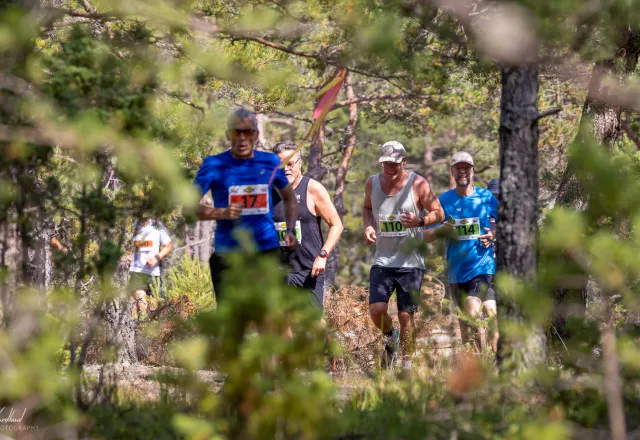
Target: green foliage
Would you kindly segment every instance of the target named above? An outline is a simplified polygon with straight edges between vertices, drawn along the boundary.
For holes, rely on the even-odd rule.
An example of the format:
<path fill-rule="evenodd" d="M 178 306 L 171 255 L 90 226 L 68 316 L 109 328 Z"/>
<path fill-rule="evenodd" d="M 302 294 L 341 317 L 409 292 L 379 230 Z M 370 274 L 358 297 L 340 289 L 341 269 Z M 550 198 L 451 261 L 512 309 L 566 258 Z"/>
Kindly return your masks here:
<path fill-rule="evenodd" d="M 87 432 L 92 438 L 116 438 L 124 440 L 132 440 L 144 438 L 152 438 L 162 440 L 179 438 L 179 431 L 175 429 L 171 421 L 177 407 L 163 404 L 137 404 L 125 404 L 114 406 L 93 406 L 87 415 L 93 420 Z"/>
<path fill-rule="evenodd" d="M 163 274 L 163 294 L 165 299 L 169 300 L 181 298 L 183 296 L 187 296 L 191 302 L 199 309 L 207 310 L 214 307 L 215 301 L 211 285 L 211 279 L 208 265 L 196 258 L 192 258 L 186 251 L 177 264 Z M 160 286 L 153 286 L 152 292 L 156 298 L 161 297 Z"/>
<path fill-rule="evenodd" d="M 356 393 L 348 404 L 337 403 L 332 381 L 321 371 L 324 338 L 317 311 L 309 308 L 305 296 L 286 287 L 275 263 L 255 259 L 237 263 L 228 278 L 227 301 L 215 310 L 207 265 L 185 256 L 165 276 L 165 296 L 172 300 L 186 295 L 202 312 L 180 329 L 191 338 L 174 344 L 174 357 L 189 373 L 185 376 L 160 378 L 163 387 L 172 387 L 187 400 L 169 399 L 159 405 L 99 403 L 79 417 L 76 407 L 84 407 L 85 384 L 78 373 L 83 337 L 103 338 L 84 324 L 104 315 L 105 299 L 116 294 L 110 279 L 116 273 L 133 217 L 144 214 L 167 218 L 176 232 L 198 196 L 189 183 L 204 156 L 227 149 L 224 121 L 231 107 L 242 103 L 262 112 L 267 148 L 284 139 L 298 140 L 307 131 L 314 90 L 339 66 L 350 67 L 358 104 L 357 148 L 350 159 L 345 198 L 347 232 L 342 236 L 339 283 L 364 283 L 373 252 L 362 243 L 360 212 L 365 178 L 377 172 L 378 146 L 393 138 L 406 145 L 411 169 L 431 177 L 437 195 L 448 189 L 448 159 L 454 150 L 466 149 L 476 157 L 478 186 L 498 175 L 499 78 L 495 66 L 477 58 L 469 26 L 422 2 L 312 1 L 232 1 L 202 0 L 191 3 L 92 1 L 105 20 L 69 18 L 63 9 L 48 15 L 0 8 L 0 135 L 0 199 L 3 226 L 16 226 L 23 256 L 46 245 L 48 220 L 64 226 L 68 254 L 55 253 L 57 276 L 74 289 L 55 289 L 45 318 L 27 307 L 37 302 L 28 290 L 14 292 L 14 284 L 29 284 L 30 269 L 16 261 L 1 268 L 4 328 L 0 331 L 0 406 L 31 403 L 30 423 L 81 426 L 86 437 L 123 438 L 327 438 L 356 433 L 366 438 L 450 438 L 455 429 L 460 438 L 566 438 L 570 421 L 591 429 L 607 426 L 605 399 L 598 388 L 570 387 L 550 368 L 535 376 L 544 385 L 533 389 L 524 381 L 488 379 L 473 392 L 457 394 L 439 377 L 385 378 Z M 639 357 L 630 317 L 638 312 L 638 250 L 640 157 L 628 139 L 616 143 L 612 154 L 581 133 L 569 158 L 589 196 L 589 208 L 582 214 L 558 209 L 550 212 L 541 235 L 539 272 L 535 284 L 505 277 L 498 282 L 500 296 L 523 305 L 528 319 L 510 327 L 512 335 L 526 337 L 529 324 L 547 323 L 552 311 L 551 292 L 593 278 L 602 289 L 619 330 L 629 332 L 620 345 L 623 378 L 629 383 L 625 404 L 630 417 L 638 420 L 636 386 Z M 567 146 L 576 135 L 584 96 L 583 87 L 542 70 L 540 110 L 562 105 L 563 113 L 541 120 L 540 160 L 543 189 L 553 188 Z M 601 5 L 584 24 L 590 32 L 577 52 L 590 60 L 611 57 L 621 34 L 638 19 L 637 2 L 618 0 Z M 529 9 L 551 55 L 573 43 L 584 1 L 515 1 Z M 335 183 L 333 173 L 343 158 L 348 109 L 339 105 L 327 118 L 322 164 L 328 171 L 323 182 L 331 189 Z M 578 336 L 564 350 L 583 355 L 598 341 L 598 324 L 579 315 L 569 325 Z M 216 369 L 227 377 L 220 395 L 191 374 L 197 369 Z M 429 266 L 438 276 L 445 272 L 440 242 L 426 248 Z M 563 365 L 572 373 L 591 369 L 584 357 Z M 87 316 L 77 314 L 79 298 L 93 307 Z M 4 302 L 11 290 L 16 300 L 12 313 Z M 295 330 L 293 340 L 284 336 L 289 325 Z M 482 21 L 484 12 L 474 11 L 472 20 Z M 86 15 L 74 1 L 67 6 Z"/>
<path fill-rule="evenodd" d="M 427 375 L 413 375 L 407 382 L 391 377 L 384 377 L 353 395 L 348 403 L 343 407 L 340 428 L 342 435 L 376 439 L 401 438 L 432 438 L 443 439 L 450 438 L 452 431 L 461 439 L 495 438 L 533 439 L 537 438 L 562 439 L 570 438 L 568 428 L 561 420 L 553 420 L 555 414 L 534 403 L 534 399 L 526 396 L 526 386 L 509 390 L 499 380 L 489 379 L 480 385 L 476 384 L 472 392 L 464 395 L 462 399 L 451 388 L 456 380 L 468 380 L 473 371 L 466 371 L 467 377 L 460 373 L 458 378 L 448 378 L 449 384 L 443 383 L 442 377 Z"/>

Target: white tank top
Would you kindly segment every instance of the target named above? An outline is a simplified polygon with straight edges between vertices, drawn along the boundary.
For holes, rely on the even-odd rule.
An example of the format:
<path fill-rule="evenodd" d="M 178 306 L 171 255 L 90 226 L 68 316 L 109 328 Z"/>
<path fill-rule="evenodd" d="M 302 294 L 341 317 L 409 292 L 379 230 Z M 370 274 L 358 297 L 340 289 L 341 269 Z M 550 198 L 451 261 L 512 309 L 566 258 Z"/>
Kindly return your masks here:
<path fill-rule="evenodd" d="M 417 248 L 422 241 L 422 227 L 405 229 L 400 223 L 400 216 L 404 210 L 412 213 L 419 217 L 425 216 L 425 210 L 419 210 L 414 200 L 413 183 L 417 174 L 411 172 L 404 187 L 396 195 L 388 195 L 384 193 L 380 185 L 380 173 L 374 176 L 372 184 L 372 205 L 377 238 L 376 243 L 376 251 L 374 257 L 374 265 L 393 268 L 416 268 L 425 269 L 424 257 Z"/>

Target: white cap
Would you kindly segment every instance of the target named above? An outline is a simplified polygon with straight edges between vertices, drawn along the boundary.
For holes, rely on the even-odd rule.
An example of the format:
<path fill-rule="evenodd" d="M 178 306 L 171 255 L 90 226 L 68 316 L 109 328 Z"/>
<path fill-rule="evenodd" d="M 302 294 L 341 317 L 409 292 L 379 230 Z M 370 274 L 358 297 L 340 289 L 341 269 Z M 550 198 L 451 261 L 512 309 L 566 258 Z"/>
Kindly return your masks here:
<path fill-rule="evenodd" d="M 406 151 L 403 145 L 396 141 L 389 141 L 382 145 L 380 155 L 379 162 L 389 162 L 400 163 L 406 156 Z"/>
<path fill-rule="evenodd" d="M 457 164 L 458 163 L 466 163 L 472 165 L 470 166 L 474 166 L 474 162 L 472 156 L 468 153 L 464 151 L 459 151 L 461 152 L 456 152 L 452 157 L 451 162 L 451 166 L 453 166 Z"/>

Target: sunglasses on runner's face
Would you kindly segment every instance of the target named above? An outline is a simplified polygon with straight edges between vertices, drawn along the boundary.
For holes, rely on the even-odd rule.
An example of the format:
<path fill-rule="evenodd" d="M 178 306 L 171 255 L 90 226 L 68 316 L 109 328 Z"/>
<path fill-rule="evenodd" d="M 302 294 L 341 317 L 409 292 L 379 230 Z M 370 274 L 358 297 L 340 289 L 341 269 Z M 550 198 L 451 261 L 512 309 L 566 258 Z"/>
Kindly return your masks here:
<path fill-rule="evenodd" d="M 299 161 L 300 163 L 301 158 L 296 159 L 298 160 L 293 160 L 288 162 L 286 166 L 288 168 L 293 168 Z"/>
<path fill-rule="evenodd" d="M 246 137 L 253 136 L 255 132 L 255 130 L 251 129 L 234 129 L 230 132 L 234 135 L 239 137 L 240 135 L 244 134 L 245 136 Z"/>

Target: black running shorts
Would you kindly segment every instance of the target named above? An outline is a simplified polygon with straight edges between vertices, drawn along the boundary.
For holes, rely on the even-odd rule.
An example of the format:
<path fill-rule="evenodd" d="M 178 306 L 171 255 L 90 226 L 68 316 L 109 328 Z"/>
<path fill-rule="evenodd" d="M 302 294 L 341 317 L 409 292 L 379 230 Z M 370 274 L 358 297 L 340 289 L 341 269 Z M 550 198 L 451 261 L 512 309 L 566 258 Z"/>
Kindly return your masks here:
<path fill-rule="evenodd" d="M 398 311 L 402 312 L 415 313 L 418 308 L 421 286 L 424 276 L 424 270 L 417 268 L 387 268 L 375 265 L 371 267 L 370 276 L 369 304 L 382 302 L 387 303 L 395 290 L 397 298 Z"/>
<path fill-rule="evenodd" d="M 491 300 L 496 300 L 496 295 L 493 282 L 493 275 L 489 274 L 482 274 L 462 283 L 454 283 L 449 285 L 451 290 L 451 295 L 457 306 L 458 305 L 462 305 L 462 302 L 466 296 L 479 298 L 483 302 Z"/>
<path fill-rule="evenodd" d="M 289 285 L 294 286 L 298 288 L 307 290 L 310 295 L 310 299 L 313 305 L 323 310 L 324 300 L 324 274 L 321 274 L 315 278 L 311 276 L 311 271 L 305 271 L 303 272 L 289 272 L 287 279 Z"/>

